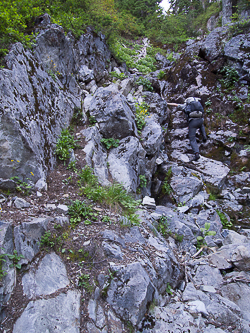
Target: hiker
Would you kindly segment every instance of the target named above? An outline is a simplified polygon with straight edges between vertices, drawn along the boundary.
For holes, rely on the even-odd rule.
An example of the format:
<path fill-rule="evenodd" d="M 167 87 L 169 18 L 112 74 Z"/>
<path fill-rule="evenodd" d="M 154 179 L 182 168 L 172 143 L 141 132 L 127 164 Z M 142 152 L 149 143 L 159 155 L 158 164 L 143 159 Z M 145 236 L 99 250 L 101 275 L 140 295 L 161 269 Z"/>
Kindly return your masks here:
<path fill-rule="evenodd" d="M 188 124 L 189 131 L 188 135 L 190 142 L 190 144 L 192 148 L 195 155 L 194 160 L 197 161 L 200 157 L 199 152 L 199 148 L 196 139 L 196 130 L 199 128 L 201 132 L 203 138 L 203 142 L 206 142 L 207 139 L 204 124 L 204 110 L 200 102 L 200 98 L 192 97 L 190 97 L 186 99 L 184 104 L 170 103 L 167 105 L 180 107 L 185 113 Z"/>

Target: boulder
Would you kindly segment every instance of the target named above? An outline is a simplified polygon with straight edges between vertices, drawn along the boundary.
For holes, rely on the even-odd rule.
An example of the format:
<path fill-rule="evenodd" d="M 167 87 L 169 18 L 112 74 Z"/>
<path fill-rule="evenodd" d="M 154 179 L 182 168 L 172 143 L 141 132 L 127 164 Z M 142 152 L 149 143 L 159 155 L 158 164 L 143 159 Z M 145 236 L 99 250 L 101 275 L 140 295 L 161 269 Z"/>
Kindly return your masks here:
<path fill-rule="evenodd" d="M 33 268 L 29 270 L 29 272 L 24 275 L 22 279 L 23 290 L 27 297 L 32 298 L 38 296 L 44 295 L 48 295 L 52 294 L 58 290 L 58 289 L 66 287 L 69 283 L 67 276 L 67 272 L 65 267 L 62 261 L 55 253 L 51 253 L 46 255 L 41 261 L 37 269 Z"/>
<path fill-rule="evenodd" d="M 113 84 L 112 85 L 105 88 L 101 87 L 97 89 L 93 96 L 88 96 L 84 101 L 85 112 L 89 112 L 90 116 L 94 117 L 98 123 L 100 132 L 104 138 L 110 138 L 121 139 L 133 135 L 137 135 L 137 130 L 135 122 L 134 115 L 125 97 L 117 91 Z"/>
<path fill-rule="evenodd" d="M 143 317 L 146 311 L 147 307 L 153 299 L 154 295 L 155 289 L 148 276 L 146 272 L 139 262 L 135 262 L 124 266 L 111 266 L 112 271 L 116 271 L 116 278 L 112 280 L 108 293 L 107 300 L 111 307 L 117 315 L 122 317 L 125 320 L 130 321 L 133 325 L 137 325 Z"/>
<path fill-rule="evenodd" d="M 57 333 L 61 332 L 70 333 L 80 333 L 80 292 L 75 290 L 70 290 L 64 294 L 63 293 L 53 298 L 47 299 L 41 299 L 34 301 L 30 301 L 19 318 L 17 320 L 13 329 L 13 333 L 25 332 L 29 333 L 38 332 L 53 332 Z"/>
<path fill-rule="evenodd" d="M 138 177 L 145 174 L 145 163 L 144 159 L 146 154 L 145 150 L 142 148 L 141 144 L 137 138 L 130 136 L 120 140 L 120 147 L 114 148 L 110 151 L 108 156 L 109 170 L 113 180 L 123 184 L 125 188 L 129 191 L 137 192 L 135 191 L 139 185 L 139 181 Z"/>
<path fill-rule="evenodd" d="M 25 259 L 20 259 L 20 264 L 26 264 L 31 261 L 34 257 L 39 251 L 41 238 L 44 234 L 47 229 L 48 224 L 51 218 L 36 218 L 29 222 L 23 222 L 19 225 L 14 228 L 14 239 L 15 247 L 17 251 L 18 255 L 23 255 Z"/>

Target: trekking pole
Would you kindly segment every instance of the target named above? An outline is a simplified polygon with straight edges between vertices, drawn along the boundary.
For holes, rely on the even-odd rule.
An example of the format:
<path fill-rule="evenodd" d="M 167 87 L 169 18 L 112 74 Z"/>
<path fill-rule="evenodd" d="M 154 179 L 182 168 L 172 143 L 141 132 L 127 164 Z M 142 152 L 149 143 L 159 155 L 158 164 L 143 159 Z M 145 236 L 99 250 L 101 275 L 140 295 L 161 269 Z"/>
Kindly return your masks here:
<path fill-rule="evenodd" d="M 172 103 L 167 103 L 167 105 L 174 106 L 178 106 L 180 104 Z"/>

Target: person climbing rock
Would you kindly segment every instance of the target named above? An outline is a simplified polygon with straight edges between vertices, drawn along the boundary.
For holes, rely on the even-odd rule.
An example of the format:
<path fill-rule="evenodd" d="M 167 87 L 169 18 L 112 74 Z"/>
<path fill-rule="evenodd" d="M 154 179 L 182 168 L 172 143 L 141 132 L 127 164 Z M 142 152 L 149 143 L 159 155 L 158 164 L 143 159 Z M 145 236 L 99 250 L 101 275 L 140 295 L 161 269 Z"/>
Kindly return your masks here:
<path fill-rule="evenodd" d="M 200 102 L 200 98 L 192 97 L 190 97 L 186 99 L 184 104 L 170 103 L 167 104 L 171 106 L 176 106 L 182 109 L 185 113 L 188 124 L 189 131 L 188 135 L 190 142 L 190 144 L 192 148 L 195 155 L 194 160 L 196 161 L 200 158 L 199 149 L 196 139 L 196 133 L 197 129 L 200 129 L 203 138 L 203 142 L 207 142 L 207 138 L 204 125 L 204 110 Z"/>

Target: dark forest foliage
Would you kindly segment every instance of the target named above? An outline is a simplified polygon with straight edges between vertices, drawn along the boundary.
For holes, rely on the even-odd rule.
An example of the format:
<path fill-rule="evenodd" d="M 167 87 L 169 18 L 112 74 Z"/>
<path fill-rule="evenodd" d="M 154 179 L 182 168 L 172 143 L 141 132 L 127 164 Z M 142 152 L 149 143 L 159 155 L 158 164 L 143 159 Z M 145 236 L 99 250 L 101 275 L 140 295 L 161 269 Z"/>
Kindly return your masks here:
<path fill-rule="evenodd" d="M 149 37 L 152 43 L 160 47 L 164 44 L 178 44 L 190 38 L 197 36 L 197 31 L 201 31 L 206 32 L 206 23 L 211 15 L 218 15 L 221 10 L 221 4 L 214 0 L 170 0 L 171 5 L 171 9 L 168 13 L 164 13 L 160 6 L 160 0 L 49 0 L 0 0 L 0 56 L 6 55 L 11 44 L 18 41 L 22 42 L 26 47 L 32 47 L 34 36 L 32 32 L 34 27 L 36 17 L 47 12 L 51 17 L 52 22 L 63 26 L 66 32 L 72 31 L 77 39 L 85 30 L 88 25 L 94 26 L 96 32 L 102 31 L 106 36 L 109 44 L 114 46 L 118 40 L 123 37 L 128 38 L 133 40 L 141 36 Z M 238 0 L 240 8 L 247 8 L 250 4 L 250 0 Z M 235 11 L 237 14 L 237 7 Z"/>

